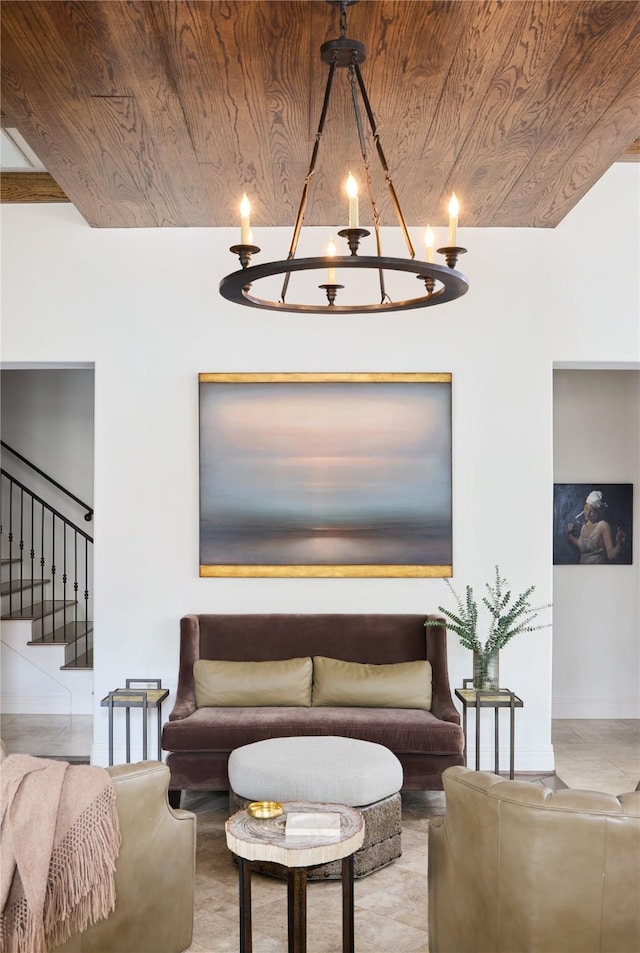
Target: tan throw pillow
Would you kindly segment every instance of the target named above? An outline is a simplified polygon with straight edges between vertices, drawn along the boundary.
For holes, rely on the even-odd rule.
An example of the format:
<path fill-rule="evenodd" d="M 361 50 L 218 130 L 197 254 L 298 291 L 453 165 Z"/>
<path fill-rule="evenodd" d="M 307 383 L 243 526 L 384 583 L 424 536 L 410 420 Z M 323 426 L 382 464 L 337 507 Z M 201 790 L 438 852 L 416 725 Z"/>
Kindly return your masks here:
<path fill-rule="evenodd" d="M 432 689 L 432 673 L 431 664 L 427 659 L 391 664 L 367 664 L 350 662 L 326 657 L 313 657 L 313 688 L 312 705 L 318 706 L 381 707 L 431 709 Z"/>
<path fill-rule="evenodd" d="M 312 662 L 310 657 L 284 660 L 257 661 L 197 660 L 194 664 L 194 674 L 196 707 L 311 706 Z"/>

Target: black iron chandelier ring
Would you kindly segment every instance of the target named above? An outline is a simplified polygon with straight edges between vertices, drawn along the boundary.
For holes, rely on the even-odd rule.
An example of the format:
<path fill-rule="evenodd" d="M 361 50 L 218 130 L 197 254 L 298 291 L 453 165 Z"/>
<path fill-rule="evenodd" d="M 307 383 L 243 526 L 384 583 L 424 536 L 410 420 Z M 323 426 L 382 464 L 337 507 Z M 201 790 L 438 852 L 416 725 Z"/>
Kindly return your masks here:
<path fill-rule="evenodd" d="M 285 312 L 318 313 L 318 305 L 271 300 L 258 297 L 252 293 L 252 283 L 268 277 L 300 271 L 305 271 L 350 268 L 401 271 L 415 274 L 418 279 L 424 279 L 426 294 L 401 301 L 387 300 L 373 304 L 324 306 L 326 313 L 383 312 L 415 309 L 451 301 L 465 294 L 469 286 L 467 278 L 460 272 L 448 266 L 416 260 L 373 256 L 351 256 L 345 256 L 290 259 L 253 265 L 233 272 L 222 279 L 219 290 L 222 296 L 230 301 L 257 308 Z M 329 284 L 319 286 L 327 289 L 343 287 Z M 435 286 L 433 291 L 427 289 Z"/>

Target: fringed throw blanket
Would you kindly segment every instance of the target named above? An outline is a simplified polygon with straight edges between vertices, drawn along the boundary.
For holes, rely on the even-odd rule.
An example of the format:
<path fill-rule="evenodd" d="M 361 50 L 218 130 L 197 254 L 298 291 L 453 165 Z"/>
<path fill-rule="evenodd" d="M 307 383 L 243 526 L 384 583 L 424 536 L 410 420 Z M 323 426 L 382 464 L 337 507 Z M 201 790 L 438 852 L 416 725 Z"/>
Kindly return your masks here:
<path fill-rule="evenodd" d="M 44 953 L 109 914 L 115 906 L 115 864 L 120 844 L 115 788 L 107 771 L 99 767 L 73 766 L 63 762 L 17 754 L 8 756 L 0 765 L 0 896 L 2 907 L 0 940 L 2 953 Z"/>

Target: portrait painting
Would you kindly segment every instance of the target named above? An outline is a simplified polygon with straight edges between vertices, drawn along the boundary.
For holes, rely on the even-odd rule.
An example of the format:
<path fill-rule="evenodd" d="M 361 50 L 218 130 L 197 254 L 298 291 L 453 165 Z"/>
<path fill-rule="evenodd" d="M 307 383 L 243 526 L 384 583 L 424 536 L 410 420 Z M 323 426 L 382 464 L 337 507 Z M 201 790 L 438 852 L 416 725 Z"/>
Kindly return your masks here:
<path fill-rule="evenodd" d="M 452 497 L 451 374 L 225 374 L 203 373 L 199 377 L 200 475 L 200 576 L 449 576 L 452 572 Z"/>
<path fill-rule="evenodd" d="M 632 545 L 633 483 L 559 483 L 554 485 L 554 520 L 553 559 L 554 565 L 574 564 L 579 565 L 629 565 L 633 562 Z"/>

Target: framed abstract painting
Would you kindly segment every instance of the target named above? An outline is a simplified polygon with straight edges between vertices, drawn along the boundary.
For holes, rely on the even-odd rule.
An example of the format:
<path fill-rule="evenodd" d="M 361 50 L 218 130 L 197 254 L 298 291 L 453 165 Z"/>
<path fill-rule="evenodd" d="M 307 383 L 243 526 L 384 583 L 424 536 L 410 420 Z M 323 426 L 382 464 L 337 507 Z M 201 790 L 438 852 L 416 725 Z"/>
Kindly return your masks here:
<path fill-rule="evenodd" d="M 204 373 L 199 375 L 200 473 L 200 576 L 316 576 L 443 577 L 452 575 L 452 489 L 451 374 L 230 374 Z"/>

